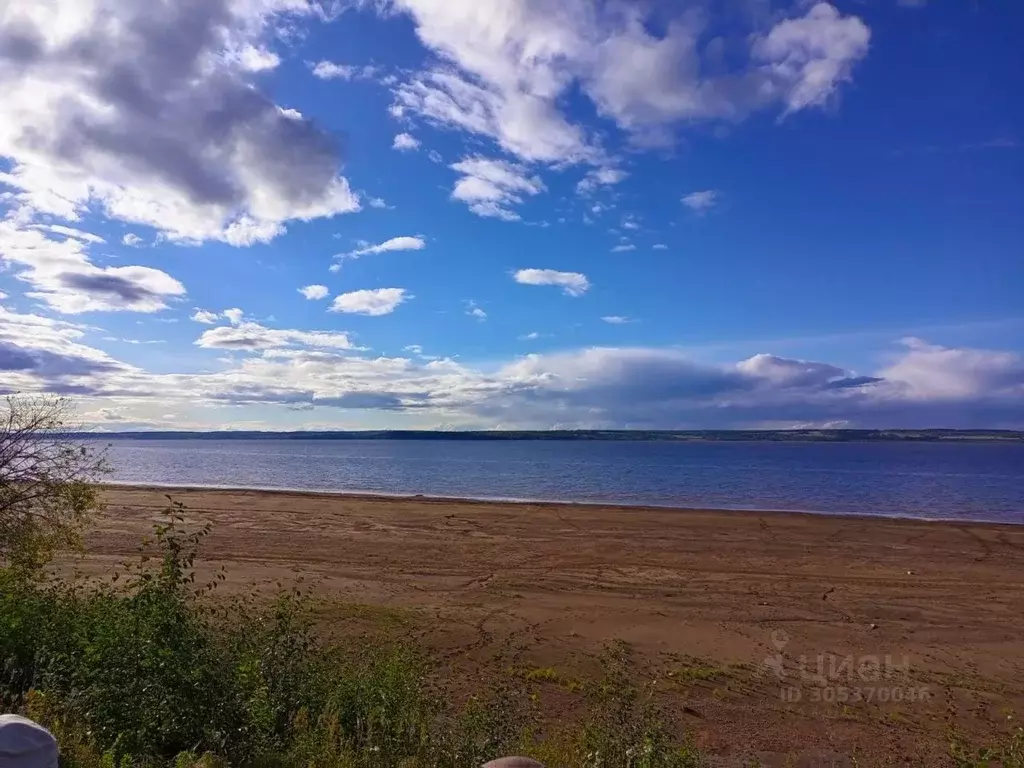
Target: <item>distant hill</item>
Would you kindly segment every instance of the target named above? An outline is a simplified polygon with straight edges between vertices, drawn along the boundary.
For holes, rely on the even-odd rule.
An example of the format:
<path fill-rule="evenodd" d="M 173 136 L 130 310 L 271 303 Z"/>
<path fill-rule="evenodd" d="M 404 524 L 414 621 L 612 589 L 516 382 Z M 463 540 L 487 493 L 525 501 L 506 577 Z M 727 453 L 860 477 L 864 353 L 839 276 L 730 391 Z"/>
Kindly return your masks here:
<path fill-rule="evenodd" d="M 799 429 L 793 430 L 542 430 L 532 431 L 430 431 L 408 430 L 348 431 L 303 431 L 281 432 L 259 431 L 223 431 L 201 432 L 172 431 L 80 433 L 81 438 L 155 440 L 190 439 L 359 440 L 542 440 L 689 441 L 856 442 L 908 442 L 969 441 L 1024 442 L 1024 432 L 1011 430 L 897 429 L 872 430 L 854 429 Z"/>

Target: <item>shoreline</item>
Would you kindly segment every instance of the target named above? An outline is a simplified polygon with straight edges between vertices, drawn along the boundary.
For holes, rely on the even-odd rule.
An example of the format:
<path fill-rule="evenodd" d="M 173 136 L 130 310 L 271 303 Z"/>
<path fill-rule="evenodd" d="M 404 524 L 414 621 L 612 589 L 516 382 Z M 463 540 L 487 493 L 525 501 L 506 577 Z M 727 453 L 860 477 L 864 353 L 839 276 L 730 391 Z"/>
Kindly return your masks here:
<path fill-rule="evenodd" d="M 126 489 L 156 492 L 170 491 L 292 495 L 355 501 L 386 501 L 421 502 L 432 505 L 455 504 L 468 506 L 495 507 L 506 505 L 560 509 L 597 509 L 615 511 L 621 513 L 671 513 L 785 517 L 886 521 L 956 525 L 978 525 L 1020 529 L 1024 524 L 1024 511 L 1020 522 L 983 518 L 961 517 L 927 517 L 906 513 L 880 512 L 860 513 L 783 509 L 675 506 L 670 504 L 628 503 L 612 501 L 569 501 L 548 499 L 448 496 L 370 491 L 323 490 L 299 488 L 187 484 L 163 484 L 108 481 L 94 484 L 101 489 Z"/>

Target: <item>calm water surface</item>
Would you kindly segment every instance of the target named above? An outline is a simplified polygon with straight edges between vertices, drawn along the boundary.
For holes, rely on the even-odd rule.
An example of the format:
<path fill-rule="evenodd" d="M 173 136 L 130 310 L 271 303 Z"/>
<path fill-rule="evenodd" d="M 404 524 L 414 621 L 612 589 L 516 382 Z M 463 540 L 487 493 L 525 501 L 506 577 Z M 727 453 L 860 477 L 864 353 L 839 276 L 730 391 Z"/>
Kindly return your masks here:
<path fill-rule="evenodd" d="M 713 443 L 530 441 L 119 440 L 111 442 L 110 455 L 116 483 L 213 486 L 504 499 L 571 501 L 700 508 L 786 510 L 1000 521 L 1024 523 L 1024 444 L 904 443 Z"/>

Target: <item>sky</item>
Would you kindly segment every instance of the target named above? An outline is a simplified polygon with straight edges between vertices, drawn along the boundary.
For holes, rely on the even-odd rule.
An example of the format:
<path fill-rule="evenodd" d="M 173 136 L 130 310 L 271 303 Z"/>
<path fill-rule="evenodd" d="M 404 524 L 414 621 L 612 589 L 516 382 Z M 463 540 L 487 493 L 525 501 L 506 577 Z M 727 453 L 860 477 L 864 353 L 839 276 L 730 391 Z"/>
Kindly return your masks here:
<path fill-rule="evenodd" d="M 991 0 L 159 0 L 8 0 L 0 17 L 0 393 L 52 392 L 74 398 L 82 425 L 96 430 L 936 427 L 1024 429 L 1024 4 Z"/>

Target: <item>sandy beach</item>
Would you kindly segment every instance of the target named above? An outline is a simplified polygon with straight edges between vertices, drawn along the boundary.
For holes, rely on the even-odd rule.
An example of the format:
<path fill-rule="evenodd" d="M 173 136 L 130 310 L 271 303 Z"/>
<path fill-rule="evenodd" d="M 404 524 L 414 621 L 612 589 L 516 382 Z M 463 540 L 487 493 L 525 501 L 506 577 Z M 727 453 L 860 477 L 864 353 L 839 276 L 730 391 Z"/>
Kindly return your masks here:
<path fill-rule="evenodd" d="M 625 641 L 642 667 L 665 682 L 678 721 L 701 745 L 733 761 L 755 756 L 764 764 L 828 765 L 858 754 L 864 764 L 937 764 L 950 723 L 980 738 L 1005 732 L 1008 718 L 1024 709 L 1024 527 L 871 518 L 543 504 L 519 504 L 254 491 L 109 487 L 104 492 L 106 511 L 87 541 L 86 569 L 101 571 L 131 556 L 166 504 L 165 492 L 186 505 L 188 520 L 214 524 L 203 551 L 203 570 L 227 567 L 226 594 L 247 584 L 289 583 L 300 577 L 340 605 L 332 623 L 340 631 L 369 631 L 380 625 L 415 638 L 469 679 L 513 662 L 527 669 L 550 669 L 554 707 L 562 706 L 558 682 L 594 672 L 600 650 L 612 641 Z M 822 659 L 823 680 L 810 679 Z M 872 659 L 883 665 L 883 675 L 872 673 Z"/>

